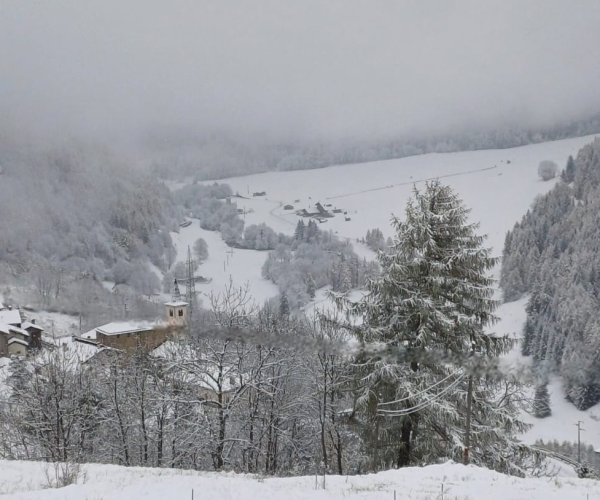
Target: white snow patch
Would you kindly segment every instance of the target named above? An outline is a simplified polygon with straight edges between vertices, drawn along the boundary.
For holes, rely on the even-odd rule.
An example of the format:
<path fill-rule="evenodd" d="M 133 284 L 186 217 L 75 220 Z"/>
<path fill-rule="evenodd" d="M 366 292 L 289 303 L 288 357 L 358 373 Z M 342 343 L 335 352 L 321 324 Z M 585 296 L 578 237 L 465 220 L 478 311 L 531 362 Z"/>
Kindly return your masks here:
<path fill-rule="evenodd" d="M 597 498 L 600 494 L 600 482 L 573 478 L 515 478 L 473 466 L 464 466 L 450 463 L 419 468 L 409 468 L 359 476 L 326 476 L 324 489 L 322 477 L 263 478 L 231 473 L 208 473 L 170 469 L 132 468 L 103 465 L 87 465 L 83 467 L 86 479 L 65 488 L 49 489 L 45 486 L 45 464 L 30 462 L 18 462 L 0 461 L 0 493 L 7 500 L 75 500 L 86 499 L 137 500 L 182 499 L 193 498 L 231 500 L 279 500 L 283 498 L 291 500 L 393 499 L 395 494 L 401 500 L 463 499 L 510 500 L 562 500 L 566 498 Z"/>
<path fill-rule="evenodd" d="M 193 223 L 185 228 L 180 228 L 180 233 L 171 233 L 177 252 L 176 262 L 186 262 L 188 254 L 188 246 L 193 250 L 193 244 L 197 239 L 202 238 L 207 242 L 209 256 L 199 267 L 195 274 L 212 279 L 210 283 L 196 283 L 196 289 L 199 298 L 206 302 L 206 298 L 211 292 L 218 294 L 223 292 L 231 279 L 235 287 L 242 287 L 249 283 L 251 296 L 258 304 L 278 294 L 277 286 L 268 280 L 264 279 L 261 274 L 262 267 L 267 257 L 267 252 L 241 249 L 232 249 L 224 243 L 219 232 L 209 231 L 200 228 L 198 219 L 192 219 Z M 184 293 L 184 287 L 180 292 Z"/>

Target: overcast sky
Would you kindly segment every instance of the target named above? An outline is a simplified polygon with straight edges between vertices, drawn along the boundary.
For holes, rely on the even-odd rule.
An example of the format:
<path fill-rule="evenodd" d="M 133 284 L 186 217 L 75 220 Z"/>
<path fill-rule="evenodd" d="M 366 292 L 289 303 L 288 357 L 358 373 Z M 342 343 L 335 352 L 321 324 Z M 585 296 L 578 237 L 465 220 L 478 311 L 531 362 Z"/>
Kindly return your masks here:
<path fill-rule="evenodd" d="M 99 136 L 117 134 L 133 137 L 141 131 L 157 126 L 185 126 L 200 130 L 227 129 L 264 134 L 269 137 L 374 137 L 418 131 L 438 131 L 453 127 L 491 125 L 515 120 L 525 124 L 554 121 L 600 110 L 600 3 L 596 0 L 361 0 L 0 0 L 0 112 L 44 130 Z"/>

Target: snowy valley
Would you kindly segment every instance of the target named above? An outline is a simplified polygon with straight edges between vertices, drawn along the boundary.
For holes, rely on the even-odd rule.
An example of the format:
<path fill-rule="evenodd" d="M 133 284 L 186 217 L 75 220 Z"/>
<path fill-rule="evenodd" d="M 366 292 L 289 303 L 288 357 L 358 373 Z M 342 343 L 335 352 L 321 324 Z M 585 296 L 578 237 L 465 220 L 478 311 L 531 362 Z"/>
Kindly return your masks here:
<path fill-rule="evenodd" d="M 306 0 L 53 1 L 0 4 L 0 500 L 260 499 L 517 500 L 600 499 L 600 69 L 600 3 L 594 0 L 537 2 Z"/>

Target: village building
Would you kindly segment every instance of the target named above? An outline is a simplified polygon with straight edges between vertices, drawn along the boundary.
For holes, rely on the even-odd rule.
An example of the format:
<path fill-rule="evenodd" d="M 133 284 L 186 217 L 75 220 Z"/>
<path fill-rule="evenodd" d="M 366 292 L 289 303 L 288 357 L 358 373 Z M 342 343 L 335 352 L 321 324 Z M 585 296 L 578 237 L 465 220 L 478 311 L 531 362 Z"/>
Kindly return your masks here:
<path fill-rule="evenodd" d="M 0 302 L 0 357 L 21 356 L 25 356 L 29 350 L 41 348 L 42 344 L 42 335 L 43 329 L 35 324 L 35 320 L 27 321 L 23 321 L 20 310 L 10 307 L 6 307 Z"/>
<path fill-rule="evenodd" d="M 175 300 L 180 298 L 177 287 L 174 293 L 174 300 L 165 303 L 166 313 L 166 321 L 146 324 L 134 321 L 122 322 L 112 322 L 96 328 L 78 337 L 78 341 L 85 343 L 94 343 L 99 347 L 107 347 L 126 351 L 130 351 L 138 349 L 151 350 L 159 346 L 169 339 L 174 338 L 181 333 L 181 327 L 188 324 L 188 303 L 181 300 Z"/>
<path fill-rule="evenodd" d="M 182 325 L 187 323 L 188 303 L 180 300 L 173 301 L 165 303 L 167 310 L 167 320 L 170 325 Z"/>
<path fill-rule="evenodd" d="M 320 202 L 317 202 L 316 207 L 318 211 L 318 215 L 322 218 L 330 218 L 334 216 L 330 213 L 330 212 L 326 210 Z"/>

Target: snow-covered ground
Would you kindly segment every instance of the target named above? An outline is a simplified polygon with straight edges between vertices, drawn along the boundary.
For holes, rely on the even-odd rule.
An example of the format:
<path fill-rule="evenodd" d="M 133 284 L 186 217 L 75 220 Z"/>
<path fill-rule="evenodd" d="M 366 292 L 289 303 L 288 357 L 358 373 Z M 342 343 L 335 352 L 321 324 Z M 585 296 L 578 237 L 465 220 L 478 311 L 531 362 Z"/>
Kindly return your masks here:
<path fill-rule="evenodd" d="M 543 182 L 538 178 L 537 169 L 540 160 L 553 160 L 563 169 L 569 155 L 576 155 L 580 148 L 593 140 L 594 136 L 583 137 L 502 150 L 489 150 L 439 154 L 430 154 L 378 162 L 338 166 L 321 169 L 287 172 L 272 172 L 222 180 L 247 199 L 235 199 L 238 207 L 254 211 L 246 214 L 246 225 L 265 222 L 277 231 L 292 234 L 299 218 L 294 211 L 304 208 L 313 213 L 317 202 L 346 210 L 351 220 L 346 222 L 343 212 L 321 225 L 321 229 L 332 229 L 341 237 L 354 239 L 364 237 L 368 229 L 378 227 L 387 235 L 391 234 L 389 223 L 392 213 L 402 217 L 407 200 L 410 196 L 414 185 L 422 188 L 425 179 L 439 178 L 456 190 L 472 210 L 472 220 L 481 222 L 481 232 L 489 235 L 488 244 L 500 255 L 503 246 L 505 234 L 525 213 L 537 195 L 547 192 L 555 181 Z M 266 191 L 266 197 L 252 197 L 255 191 Z M 285 204 L 291 204 L 295 210 L 283 210 Z"/>
<path fill-rule="evenodd" d="M 360 476 L 327 476 L 323 487 L 323 477 L 263 478 L 232 474 L 203 473 L 168 469 L 130 468 L 101 465 L 87 465 L 83 467 L 83 475 L 78 484 L 58 489 L 47 489 L 46 466 L 38 463 L 0 461 L 0 496 L 9 500 L 158 500 L 169 499 L 252 500 L 302 500 L 380 499 L 417 500 L 523 500 L 595 499 L 600 497 L 600 482 L 562 477 L 534 479 L 523 479 L 505 476 L 485 469 L 448 463 L 424 468 L 410 468 Z"/>
<path fill-rule="evenodd" d="M 578 421 L 582 422 L 581 442 L 593 446 L 596 450 L 600 450 L 600 404 L 585 411 L 580 411 L 571 403 L 565 399 L 561 381 L 558 377 L 553 377 L 550 381 L 548 388 L 550 394 L 552 415 L 543 419 L 537 419 L 531 416 L 526 417 L 525 420 L 533 425 L 532 429 L 523 436 L 523 442 L 533 443 L 538 439 L 549 441 L 558 440 L 561 444 L 564 440 L 573 443 L 577 443 L 578 433 L 576 425 Z"/>
<path fill-rule="evenodd" d="M 292 234 L 300 217 L 294 213 L 303 208 L 313 212 L 317 202 L 347 211 L 351 221 L 345 221 L 344 214 L 338 214 L 319 227 L 335 231 L 340 237 L 352 240 L 357 253 L 369 259 L 374 257 L 373 252 L 355 239 L 364 237 L 368 229 L 378 227 L 387 235 L 391 234 L 389 222 L 392 213 L 401 217 L 414 185 L 421 187 L 426 179 L 441 178 L 455 189 L 472 209 L 472 220 L 481 222 L 481 231 L 489 236 L 487 243 L 500 256 L 506 233 L 525 213 L 537 195 L 545 193 L 554 185 L 554 181 L 542 182 L 537 175 L 538 163 L 543 160 L 554 160 L 562 167 L 570 155 L 575 155 L 582 146 L 593 140 L 594 135 L 509 149 L 423 155 L 393 160 L 289 172 L 271 172 L 221 180 L 247 199 L 235 198 L 238 208 L 246 209 L 245 225 L 264 222 L 277 231 Z M 277 294 L 277 287 L 261 277 L 261 268 L 266 258 L 266 252 L 231 249 L 224 244 L 219 233 L 201 229 L 196 219 L 191 225 L 172 234 L 177 250 L 177 261 L 186 261 L 188 248 L 201 236 L 208 243 L 209 257 L 196 273 L 214 280 L 209 284 L 197 284 L 200 293 L 221 292 L 230 278 L 238 287 L 250 282 L 252 294 L 258 303 Z M 266 191 L 266 197 L 252 197 L 254 191 Z M 283 210 L 286 204 L 294 205 L 294 210 Z"/>
<path fill-rule="evenodd" d="M 197 275 L 212 279 L 211 283 L 196 283 L 196 289 L 200 298 L 205 302 L 208 295 L 212 292 L 216 294 L 223 292 L 231 279 L 235 287 L 242 287 L 249 283 L 251 296 L 257 303 L 261 303 L 269 298 L 277 295 L 278 291 L 276 285 L 261 277 L 261 270 L 267 256 L 267 252 L 230 248 L 223 242 L 220 233 L 201 229 L 198 220 L 192 219 L 193 223 L 186 228 L 181 228 L 179 233 L 172 233 L 173 241 L 177 249 L 177 263 L 186 261 L 188 254 L 188 247 L 193 250 L 193 244 L 198 238 L 203 238 L 208 245 L 209 255 L 208 259 L 202 263 L 196 272 Z"/>
<path fill-rule="evenodd" d="M 57 338 L 68 336 L 70 336 L 79 332 L 79 318 L 74 316 L 56 312 L 52 312 L 40 310 L 30 312 L 26 311 L 25 316 L 29 319 L 34 319 L 44 330 L 45 335 Z"/>

